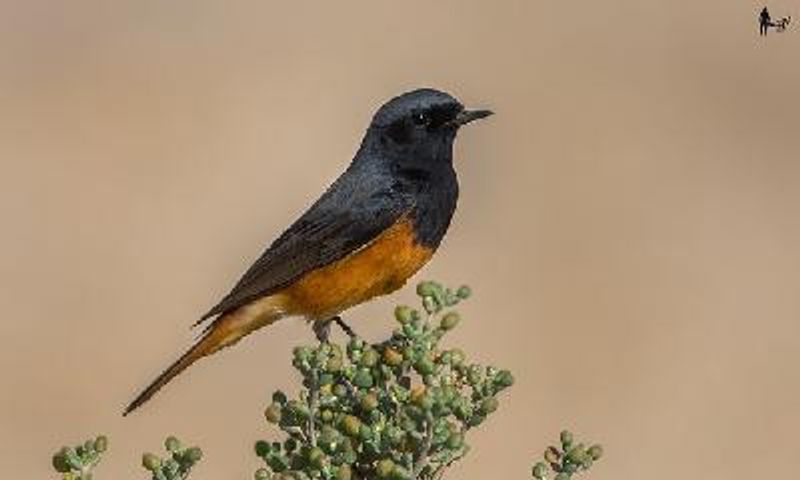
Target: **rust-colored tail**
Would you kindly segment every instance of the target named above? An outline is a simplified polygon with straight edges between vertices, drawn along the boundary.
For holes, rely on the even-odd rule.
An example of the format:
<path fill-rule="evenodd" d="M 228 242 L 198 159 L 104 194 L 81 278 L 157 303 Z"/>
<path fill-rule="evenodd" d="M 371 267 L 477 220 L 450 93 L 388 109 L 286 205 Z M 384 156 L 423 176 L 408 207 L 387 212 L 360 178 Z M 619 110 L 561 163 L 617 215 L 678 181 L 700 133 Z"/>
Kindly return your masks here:
<path fill-rule="evenodd" d="M 159 390 L 170 381 L 193 363 L 204 356 L 208 355 L 213 347 L 211 340 L 213 336 L 213 329 L 205 334 L 202 338 L 176 361 L 164 371 L 145 389 L 132 401 L 124 411 L 123 416 L 126 416 L 146 402 Z"/>
<path fill-rule="evenodd" d="M 184 354 L 155 379 L 151 384 L 138 395 L 124 411 L 123 416 L 127 415 L 145 403 L 165 385 L 199 359 L 212 354 L 223 348 L 232 345 L 248 334 L 261 327 L 272 323 L 279 319 L 282 315 L 278 309 L 263 308 L 269 305 L 253 305 L 259 308 L 243 308 L 222 316 L 213 322 L 199 340 Z"/>

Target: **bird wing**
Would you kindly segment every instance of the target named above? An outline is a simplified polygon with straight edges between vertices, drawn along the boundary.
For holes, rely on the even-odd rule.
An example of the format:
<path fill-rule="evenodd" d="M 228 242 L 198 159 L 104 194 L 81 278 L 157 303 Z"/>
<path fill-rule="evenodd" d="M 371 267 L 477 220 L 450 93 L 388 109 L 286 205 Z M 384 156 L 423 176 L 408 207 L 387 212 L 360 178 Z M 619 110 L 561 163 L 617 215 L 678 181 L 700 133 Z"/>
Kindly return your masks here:
<path fill-rule="evenodd" d="M 275 293 L 306 273 L 342 258 L 364 246 L 397 221 L 410 207 L 406 197 L 392 187 L 391 182 L 376 175 L 343 175 L 337 182 L 274 242 L 246 272 L 228 295 L 202 317 L 198 323 L 211 317 L 228 312 L 261 297 Z"/>

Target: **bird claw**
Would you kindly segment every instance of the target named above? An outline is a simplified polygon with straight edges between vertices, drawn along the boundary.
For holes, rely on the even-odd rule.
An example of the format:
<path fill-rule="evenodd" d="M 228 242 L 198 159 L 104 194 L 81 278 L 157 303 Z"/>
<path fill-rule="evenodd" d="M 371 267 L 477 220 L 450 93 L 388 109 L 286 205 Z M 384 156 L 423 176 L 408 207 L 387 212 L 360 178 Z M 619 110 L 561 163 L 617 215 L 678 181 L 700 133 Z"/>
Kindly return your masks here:
<path fill-rule="evenodd" d="M 344 322 L 344 320 L 339 315 L 323 321 L 313 322 L 312 327 L 316 337 L 320 343 L 329 343 L 329 340 L 331 331 L 331 327 L 334 322 L 351 338 L 356 338 L 357 336 L 352 328 Z"/>

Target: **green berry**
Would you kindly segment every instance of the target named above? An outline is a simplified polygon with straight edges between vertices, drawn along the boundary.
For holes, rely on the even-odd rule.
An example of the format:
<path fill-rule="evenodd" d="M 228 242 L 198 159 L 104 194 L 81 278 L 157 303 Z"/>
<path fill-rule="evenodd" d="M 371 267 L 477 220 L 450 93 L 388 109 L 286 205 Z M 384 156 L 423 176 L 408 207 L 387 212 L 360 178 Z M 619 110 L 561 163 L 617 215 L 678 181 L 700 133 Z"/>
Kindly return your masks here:
<path fill-rule="evenodd" d="M 572 445 L 573 441 L 573 437 L 572 433 L 566 430 L 565 430 L 561 432 L 560 436 L 560 440 L 562 444 L 562 448 L 567 449 L 569 449 Z"/>
<path fill-rule="evenodd" d="M 165 447 L 168 452 L 175 453 L 181 449 L 181 443 L 176 437 L 172 436 L 168 436 L 165 441 Z"/>
<path fill-rule="evenodd" d="M 435 371 L 435 363 L 429 358 L 423 355 L 414 365 L 415 371 L 421 375 L 432 375 Z"/>
<path fill-rule="evenodd" d="M 359 369 L 353 379 L 353 383 L 357 386 L 361 388 L 369 388 L 373 386 L 373 379 L 371 374 L 368 369 Z"/>
<path fill-rule="evenodd" d="M 394 312 L 396 320 L 401 324 L 405 324 L 411 322 L 414 317 L 413 312 L 415 311 L 410 307 L 401 305 L 396 307 Z"/>
<path fill-rule="evenodd" d="M 459 398 L 454 402 L 453 407 L 453 412 L 458 419 L 464 421 L 468 419 L 472 414 L 472 410 L 470 406 L 469 402 L 464 399 Z"/>
<path fill-rule="evenodd" d="M 361 399 L 360 404 L 361 408 L 365 411 L 370 411 L 378 407 L 378 400 L 377 396 L 373 393 L 368 393 L 370 394 L 364 395 Z"/>
<path fill-rule="evenodd" d="M 71 468 L 63 454 L 60 452 L 54 455 L 52 459 L 52 464 L 55 470 L 60 473 L 65 473 L 70 472 Z"/>
<path fill-rule="evenodd" d="M 193 464 L 201 460 L 203 455 L 202 450 L 198 447 L 192 447 L 187 450 L 185 454 L 187 459 Z"/>
<path fill-rule="evenodd" d="M 69 447 L 65 447 L 61 450 L 61 454 L 64 458 L 67 464 L 73 469 L 80 470 L 83 468 L 83 464 L 75 448 Z"/>
<path fill-rule="evenodd" d="M 429 411 L 433 409 L 435 402 L 431 395 L 422 395 L 415 403 L 424 411 Z"/>
<path fill-rule="evenodd" d="M 393 473 L 395 466 L 394 462 L 390 459 L 384 459 L 377 463 L 376 469 L 376 473 L 379 478 L 387 478 Z"/>
<path fill-rule="evenodd" d="M 506 370 L 500 370 L 495 377 L 495 381 L 500 387 L 505 388 L 512 386 L 514 383 L 514 378 L 510 371 Z"/>
<path fill-rule="evenodd" d="M 350 466 L 346 464 L 340 466 L 336 472 L 336 477 L 335 475 L 336 480 L 351 480 L 352 476 L 352 471 Z"/>
<path fill-rule="evenodd" d="M 266 420 L 270 423 L 276 424 L 280 421 L 281 417 L 281 406 L 277 403 L 271 403 L 267 408 L 264 413 Z"/>
<path fill-rule="evenodd" d="M 534 466 L 532 470 L 533 477 L 539 480 L 545 479 L 548 471 L 546 464 L 542 462 L 537 462 Z"/>
<path fill-rule="evenodd" d="M 464 439 L 463 435 L 459 432 L 453 432 L 448 438 L 446 442 L 447 447 L 452 450 L 456 450 L 460 448 L 463 444 Z"/>
<path fill-rule="evenodd" d="M 95 440 L 93 446 L 95 451 L 101 453 L 106 451 L 108 446 L 108 440 L 106 436 L 100 434 Z"/>
<path fill-rule="evenodd" d="M 333 419 L 334 415 L 331 410 L 327 409 L 325 409 L 320 412 L 320 419 L 325 423 L 330 423 Z"/>
<path fill-rule="evenodd" d="M 457 296 L 462 299 L 466 299 L 470 297 L 472 293 L 471 288 L 468 286 L 464 285 L 464 286 L 459 287 L 456 293 Z"/>
<path fill-rule="evenodd" d="M 345 433 L 350 436 L 356 436 L 360 434 L 361 421 L 356 417 L 352 415 L 346 415 L 342 421 L 342 427 Z"/>
<path fill-rule="evenodd" d="M 403 349 L 403 356 L 405 360 L 410 361 L 414 361 L 417 357 L 418 356 L 415 351 L 413 347 L 409 346 L 408 346 Z"/>
<path fill-rule="evenodd" d="M 158 471 L 161 466 L 161 459 L 157 455 L 150 453 L 145 453 L 142 458 L 142 464 L 144 468 L 152 472 Z"/>
<path fill-rule="evenodd" d="M 403 361 L 403 355 L 393 348 L 387 347 L 383 353 L 383 361 L 387 366 L 395 367 L 401 365 Z"/>
<path fill-rule="evenodd" d="M 426 387 L 420 384 L 416 384 L 410 388 L 410 393 L 409 398 L 411 402 L 416 404 L 420 403 L 426 392 Z"/>
<path fill-rule="evenodd" d="M 556 475 L 554 480 L 570 480 L 570 474 L 569 474 L 565 472 L 561 472 Z"/>
<path fill-rule="evenodd" d="M 437 357 L 436 361 L 441 364 L 448 365 L 451 363 L 451 353 L 448 351 L 444 351 Z"/>
<path fill-rule="evenodd" d="M 568 451 L 566 455 L 567 460 L 575 464 L 579 465 L 583 464 L 586 459 L 589 458 L 586 451 L 580 443 L 579 445 L 575 446 Z"/>
<path fill-rule="evenodd" d="M 279 390 L 278 390 L 273 393 L 272 398 L 273 402 L 279 404 L 279 405 L 283 405 L 288 401 L 287 397 L 285 393 Z"/>
<path fill-rule="evenodd" d="M 544 457 L 547 462 L 553 464 L 557 464 L 560 459 L 560 454 L 556 448 L 551 446 L 545 450 Z"/>
<path fill-rule="evenodd" d="M 265 459 L 269 467 L 275 472 L 283 472 L 288 469 L 290 465 L 285 457 L 281 455 L 271 455 Z"/>
<path fill-rule="evenodd" d="M 260 440 L 255 443 L 255 451 L 256 455 L 260 457 L 264 457 L 268 455 L 271 451 L 271 447 L 270 443 L 262 440 Z"/>
<path fill-rule="evenodd" d="M 334 396 L 339 397 L 344 397 L 348 395 L 348 390 L 346 386 L 342 384 L 336 384 L 333 388 L 332 392 Z"/>
<path fill-rule="evenodd" d="M 371 349 L 365 351 L 360 360 L 359 363 L 362 367 L 372 367 L 376 365 L 379 359 L 379 355 L 374 349 L 370 348 Z"/>
<path fill-rule="evenodd" d="M 479 410 L 483 415 L 488 415 L 496 411 L 499 405 L 499 403 L 497 399 L 493 397 L 489 397 L 482 401 Z"/>
<path fill-rule="evenodd" d="M 404 434 L 399 428 L 389 425 L 384 431 L 383 435 L 388 440 L 392 447 L 398 447 L 402 442 L 404 438 Z"/>
<path fill-rule="evenodd" d="M 297 440 L 291 437 L 290 437 L 285 440 L 284 444 L 284 448 L 286 452 L 290 453 L 294 451 L 297 447 L 298 445 Z"/>
<path fill-rule="evenodd" d="M 423 281 L 417 285 L 416 291 L 419 296 L 424 297 L 435 297 L 442 294 L 442 287 L 438 283 L 430 281 Z"/>
<path fill-rule="evenodd" d="M 314 447 L 309 451 L 308 456 L 309 463 L 314 467 L 318 469 L 324 465 L 325 461 L 325 454 L 320 448 Z"/>
<path fill-rule="evenodd" d="M 269 480 L 270 476 L 270 474 L 268 470 L 264 468 L 260 468 L 255 472 L 254 476 L 254 480 Z"/>
<path fill-rule="evenodd" d="M 293 353 L 295 361 L 300 362 L 306 362 L 310 360 L 312 352 L 310 348 L 305 346 L 299 346 L 294 348 Z"/>
<path fill-rule="evenodd" d="M 450 350 L 450 362 L 452 366 L 462 365 L 465 360 L 465 355 L 463 351 L 459 349 Z"/>
<path fill-rule="evenodd" d="M 473 364 L 468 368 L 467 377 L 469 384 L 473 386 L 477 386 L 477 384 L 481 382 L 483 374 L 483 370 L 481 366 L 476 364 Z"/>
<path fill-rule="evenodd" d="M 370 440 L 373 436 L 373 433 L 369 426 L 362 423 L 359 430 L 359 436 L 360 440 L 365 442 Z"/>
<path fill-rule="evenodd" d="M 342 368 L 343 362 L 341 357 L 332 357 L 327 360 L 326 365 L 326 371 L 330 373 L 334 373 L 339 372 Z"/>
<path fill-rule="evenodd" d="M 441 319 L 440 326 L 443 330 L 448 331 L 456 327 L 460 320 L 460 315 L 456 312 L 449 312 Z"/>
<path fill-rule="evenodd" d="M 441 305 L 438 303 L 434 297 L 427 296 L 423 298 L 423 306 L 426 311 L 430 314 L 437 312 L 441 309 Z"/>
<path fill-rule="evenodd" d="M 597 444 L 596 444 L 592 446 L 591 446 L 587 452 L 590 457 L 594 460 L 597 460 L 601 458 L 603 454 L 603 449 L 601 445 Z"/>

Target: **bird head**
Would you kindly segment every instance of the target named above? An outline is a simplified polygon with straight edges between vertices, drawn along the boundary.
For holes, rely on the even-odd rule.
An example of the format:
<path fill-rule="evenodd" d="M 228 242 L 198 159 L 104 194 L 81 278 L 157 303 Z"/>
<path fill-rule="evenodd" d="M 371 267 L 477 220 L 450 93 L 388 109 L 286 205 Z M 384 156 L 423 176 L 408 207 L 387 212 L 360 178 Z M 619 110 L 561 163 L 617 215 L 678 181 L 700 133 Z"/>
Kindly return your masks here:
<path fill-rule="evenodd" d="M 388 101 L 375 114 L 367 134 L 370 145 L 379 149 L 384 156 L 401 165 L 418 168 L 444 162 L 450 164 L 452 160 L 452 145 L 458 131 L 464 125 L 492 114 L 490 110 L 468 110 L 455 98 L 447 93 L 433 89 L 425 88 L 411 91 L 400 95 Z"/>

